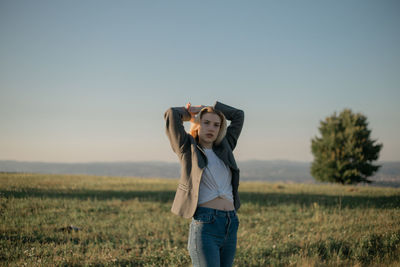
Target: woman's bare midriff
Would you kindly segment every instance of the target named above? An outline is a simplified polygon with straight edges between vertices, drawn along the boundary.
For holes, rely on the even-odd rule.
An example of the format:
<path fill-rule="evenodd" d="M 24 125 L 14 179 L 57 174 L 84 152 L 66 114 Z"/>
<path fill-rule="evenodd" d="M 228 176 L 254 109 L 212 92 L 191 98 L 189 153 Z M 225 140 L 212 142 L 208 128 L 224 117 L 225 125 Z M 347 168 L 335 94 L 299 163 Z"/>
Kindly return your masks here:
<path fill-rule="evenodd" d="M 233 203 L 223 198 L 219 197 L 216 198 L 207 202 L 203 203 L 198 206 L 203 207 L 205 207 L 220 210 L 229 211 L 234 210 L 234 206 Z"/>

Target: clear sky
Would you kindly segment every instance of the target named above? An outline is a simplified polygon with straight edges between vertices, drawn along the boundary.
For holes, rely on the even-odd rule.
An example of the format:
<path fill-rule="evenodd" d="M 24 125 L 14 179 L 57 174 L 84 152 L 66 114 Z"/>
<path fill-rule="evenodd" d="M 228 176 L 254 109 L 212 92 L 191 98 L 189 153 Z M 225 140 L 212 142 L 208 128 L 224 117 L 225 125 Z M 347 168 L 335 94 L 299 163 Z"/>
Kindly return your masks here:
<path fill-rule="evenodd" d="M 237 160 L 259 159 L 263 160 L 282 159 L 312 162 L 311 139 L 317 135 L 320 121 L 345 108 L 367 115 L 373 138 L 384 144 L 379 160 L 392 161 L 400 159 L 400 1 L 370 1 L 366 0 L 338 1 L 233 1 L 121 1 L 81 0 L 61 1 L 0 0 L 0 160 L 67 162 L 112 161 L 177 161 L 165 134 L 163 113 L 169 106 L 183 106 L 189 101 L 193 104 L 213 105 L 216 100 L 245 110 L 245 124 L 236 152 Z"/>

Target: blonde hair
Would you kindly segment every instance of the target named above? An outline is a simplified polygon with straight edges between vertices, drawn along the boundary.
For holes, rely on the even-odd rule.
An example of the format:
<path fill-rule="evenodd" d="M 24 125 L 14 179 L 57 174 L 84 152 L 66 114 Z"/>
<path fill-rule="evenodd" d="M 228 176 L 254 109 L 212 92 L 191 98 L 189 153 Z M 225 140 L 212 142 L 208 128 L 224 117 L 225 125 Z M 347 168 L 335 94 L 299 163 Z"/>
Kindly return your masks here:
<path fill-rule="evenodd" d="M 200 121 L 204 114 L 209 113 L 213 113 L 219 116 L 221 120 L 220 127 L 215 143 L 217 145 L 219 145 L 225 136 L 226 134 L 227 128 L 227 124 L 226 119 L 222 112 L 213 108 L 214 107 L 205 107 L 196 115 L 194 121 L 191 122 L 191 125 L 189 133 L 191 135 L 196 139 L 198 136 L 198 131 L 200 127 Z"/>

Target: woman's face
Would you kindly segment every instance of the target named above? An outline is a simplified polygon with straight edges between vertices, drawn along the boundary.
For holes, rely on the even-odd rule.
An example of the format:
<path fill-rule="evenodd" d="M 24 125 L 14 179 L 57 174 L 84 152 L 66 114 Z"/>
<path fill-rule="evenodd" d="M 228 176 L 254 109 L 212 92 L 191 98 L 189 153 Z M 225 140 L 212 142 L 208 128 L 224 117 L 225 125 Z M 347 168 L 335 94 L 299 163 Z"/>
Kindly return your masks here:
<path fill-rule="evenodd" d="M 212 148 L 214 141 L 217 139 L 221 124 L 221 120 L 219 116 L 217 114 L 213 113 L 205 113 L 200 120 L 200 126 L 198 131 L 199 141 L 200 145 L 206 148 Z"/>

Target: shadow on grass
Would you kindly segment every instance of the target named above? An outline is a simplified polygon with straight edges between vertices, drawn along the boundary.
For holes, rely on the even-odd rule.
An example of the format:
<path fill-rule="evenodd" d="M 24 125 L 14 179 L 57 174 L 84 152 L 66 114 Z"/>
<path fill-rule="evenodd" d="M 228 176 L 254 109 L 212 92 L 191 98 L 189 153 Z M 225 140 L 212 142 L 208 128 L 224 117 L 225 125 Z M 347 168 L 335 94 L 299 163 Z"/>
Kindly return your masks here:
<path fill-rule="evenodd" d="M 173 200 L 175 193 L 174 191 L 129 191 L 107 190 L 49 190 L 30 188 L 25 189 L 21 189 L 17 191 L 4 190 L 0 190 L 0 196 L 3 196 L 7 198 L 13 197 L 16 198 L 28 198 L 32 197 L 37 198 L 64 198 L 68 199 L 95 200 L 107 200 L 116 199 L 125 200 L 138 199 L 144 201 L 167 202 Z"/>
<path fill-rule="evenodd" d="M 381 209 L 400 208 L 400 195 L 388 196 L 347 196 L 315 194 L 296 194 L 274 193 L 264 193 L 242 192 L 240 196 L 242 203 L 250 202 L 254 204 L 269 206 L 275 206 L 292 204 L 296 204 L 302 206 L 314 206 L 316 202 L 319 206 L 326 207 L 337 207 L 354 209 L 359 208 L 379 208 Z"/>
<path fill-rule="evenodd" d="M 312 206 L 316 203 L 320 206 L 326 207 L 357 208 L 378 208 L 383 209 L 396 208 L 400 208 L 400 195 L 388 196 L 345 196 L 335 195 L 337 196 L 318 194 L 297 194 L 275 193 L 264 193 L 240 192 L 241 203 L 250 203 L 262 206 L 269 206 L 290 205 L 292 204 L 304 206 Z M 90 200 L 104 200 L 117 199 L 124 200 L 137 199 L 141 201 L 149 201 L 165 203 L 166 202 L 172 202 L 176 191 L 124 191 L 102 190 L 49 190 L 30 188 L 17 190 L 19 191 L 0 190 L 0 196 L 8 198 L 27 198 L 31 197 L 40 198 L 60 198 Z"/>

